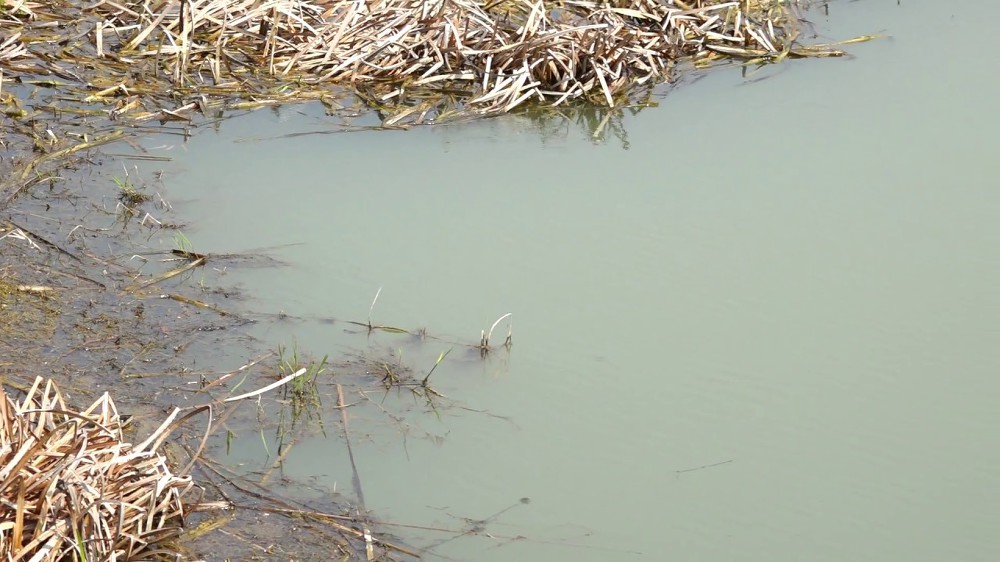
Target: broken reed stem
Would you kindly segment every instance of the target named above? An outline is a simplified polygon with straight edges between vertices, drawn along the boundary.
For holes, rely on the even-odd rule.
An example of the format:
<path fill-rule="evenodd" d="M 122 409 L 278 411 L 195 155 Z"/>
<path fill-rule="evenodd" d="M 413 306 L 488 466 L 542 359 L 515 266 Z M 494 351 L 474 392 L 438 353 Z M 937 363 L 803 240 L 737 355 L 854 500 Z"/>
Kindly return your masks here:
<path fill-rule="evenodd" d="M 495 321 L 489 330 L 485 338 L 485 343 L 488 347 L 489 342 L 492 338 L 493 330 L 505 319 L 512 318 L 512 313 L 506 313 Z M 513 323 L 509 322 L 509 328 L 508 335 L 506 341 L 508 342 L 511 340 L 512 324 Z"/>
<path fill-rule="evenodd" d="M 157 449 L 172 426 L 165 424 L 144 443 L 136 446 L 123 440 L 121 419 L 107 392 L 83 412 L 70 411 L 54 383 L 38 377 L 21 402 L 14 402 L 4 391 L 0 391 L 0 555 L 3 559 L 44 560 L 80 559 L 85 560 L 134 560 L 161 549 L 155 544 L 179 534 L 184 512 L 181 497 L 193 486 L 190 477 L 174 475 Z"/>
<path fill-rule="evenodd" d="M 85 8 L 67 0 L 46 3 L 20 2 L 21 11 L 1 14 L 22 22 L 27 30 L 61 19 L 75 27 L 82 18 L 95 20 L 94 32 L 73 41 L 63 54 L 81 66 L 91 61 L 103 73 L 120 74 L 120 83 L 135 82 L 134 76 L 171 76 L 175 87 L 218 94 L 219 82 L 235 82 L 237 90 L 254 86 L 250 79 L 261 74 L 292 80 L 298 85 L 349 84 L 376 108 L 402 106 L 397 119 L 423 120 L 437 103 L 456 97 L 464 113 L 491 114 L 509 111 L 528 102 L 557 105 L 576 98 L 610 106 L 620 105 L 632 90 L 668 79 L 677 60 L 690 59 L 702 64 L 727 59 L 778 61 L 788 57 L 837 55 L 840 51 L 797 46 L 796 0 L 280 0 L 194 2 L 174 0 L 143 4 L 143 14 L 121 3 L 99 2 Z M 41 54 L 50 42 L 24 41 L 16 32 L 0 46 L 0 66 L 21 73 L 55 68 Z"/>
<path fill-rule="evenodd" d="M 158 544 L 180 534 L 185 508 L 180 499 L 194 486 L 187 473 L 204 449 L 212 429 L 212 406 L 258 397 L 307 373 L 307 369 L 301 369 L 279 380 L 249 392 L 185 409 L 176 408 L 146 440 L 136 445 L 123 440 L 121 417 L 107 392 L 84 411 L 70 411 L 53 381 L 37 378 L 24 399 L 17 404 L 0 388 L 0 558 L 7 560 L 142 560 L 167 552 Z M 172 473 L 159 449 L 176 427 L 207 410 L 210 419 L 196 453 L 178 476 Z"/>

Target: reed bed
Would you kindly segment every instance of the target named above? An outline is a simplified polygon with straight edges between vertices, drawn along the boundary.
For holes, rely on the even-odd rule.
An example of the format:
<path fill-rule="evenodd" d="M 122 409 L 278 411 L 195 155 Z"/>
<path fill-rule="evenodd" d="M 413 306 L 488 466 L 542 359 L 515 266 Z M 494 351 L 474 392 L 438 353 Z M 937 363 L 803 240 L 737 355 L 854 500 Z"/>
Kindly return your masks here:
<path fill-rule="evenodd" d="M 631 91 L 668 79 L 677 61 L 692 60 L 702 64 L 730 58 L 774 62 L 788 57 L 839 55 L 839 50 L 797 45 L 799 0 L 189 0 L 97 1 L 80 8 L 79 3 L 60 0 L 49 2 L 15 2 L 0 10 L 0 25 L 10 31 L 0 36 L 0 67 L 12 72 L 40 72 L 82 82 L 86 69 L 100 69 L 105 79 L 90 82 L 92 101 L 148 93 L 151 80 L 168 79 L 176 94 L 194 91 L 206 95 L 260 91 L 255 80 L 265 75 L 294 85 L 301 93 L 317 91 L 309 86 L 343 84 L 361 93 L 369 104 L 396 108 L 396 120 L 440 116 L 443 99 L 462 114 L 497 114 L 530 103 L 555 106 L 577 99 L 614 107 L 626 102 Z M 51 55 L 53 41 L 60 44 L 55 64 Z M 38 55 L 39 44 L 49 56 Z"/>
<path fill-rule="evenodd" d="M 121 419 L 110 397 L 106 393 L 84 411 L 70 411 L 54 382 L 38 378 L 19 403 L 2 391 L 0 399 L 0 559 L 9 560 L 53 561 L 126 560 L 149 559 L 160 551 L 162 542 L 178 534 L 183 512 L 181 497 L 193 486 L 189 477 L 172 474 L 164 457 L 156 450 L 169 431 L 164 425 L 144 442 L 136 446 L 123 440 Z"/>

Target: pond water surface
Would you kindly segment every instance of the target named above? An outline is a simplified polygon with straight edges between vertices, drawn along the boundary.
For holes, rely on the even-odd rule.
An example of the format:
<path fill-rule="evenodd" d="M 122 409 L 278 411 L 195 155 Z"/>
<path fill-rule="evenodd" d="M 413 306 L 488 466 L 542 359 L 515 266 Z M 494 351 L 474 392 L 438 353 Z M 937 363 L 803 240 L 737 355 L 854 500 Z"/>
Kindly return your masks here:
<path fill-rule="evenodd" d="M 981 20 L 991 6 L 982 1 L 943 4 L 904 1 L 831 2 L 829 16 L 813 14 L 824 39 L 884 32 L 891 37 L 848 47 L 854 59 L 795 61 L 744 79 L 738 68 L 716 70 L 661 97 L 660 106 L 623 119 L 628 144 L 611 134 L 599 143 L 580 125 L 544 130 L 526 116 L 404 131 L 282 136 L 335 129 L 318 106 L 287 107 L 230 120 L 169 151 L 177 166 L 167 175 L 168 196 L 193 225 L 184 231 L 200 249 L 233 252 L 268 246 L 288 267 L 227 272 L 224 282 L 242 284 L 255 310 L 286 313 L 295 321 L 261 323 L 259 336 L 319 357 L 359 349 L 386 349 L 423 373 L 453 344 L 383 333 L 368 339 L 329 319 L 365 321 L 379 287 L 373 320 L 474 344 L 497 316 L 513 312 L 513 348 L 495 350 L 486 360 L 460 346 L 445 359 L 432 381 L 454 402 L 437 416 L 419 409 L 406 414 L 408 433 L 374 413 L 357 413 L 355 454 L 368 508 L 381 520 L 471 530 L 466 519 L 490 519 L 467 537 L 416 533 L 412 544 L 453 560 L 991 561 L 1000 559 L 1000 351 L 1000 202 L 996 99 L 1000 76 L 982 62 L 989 56 Z M 350 468 L 337 430 L 300 444 L 286 462 L 286 475 L 350 495 Z M 266 455 L 251 436 L 240 456 Z"/>

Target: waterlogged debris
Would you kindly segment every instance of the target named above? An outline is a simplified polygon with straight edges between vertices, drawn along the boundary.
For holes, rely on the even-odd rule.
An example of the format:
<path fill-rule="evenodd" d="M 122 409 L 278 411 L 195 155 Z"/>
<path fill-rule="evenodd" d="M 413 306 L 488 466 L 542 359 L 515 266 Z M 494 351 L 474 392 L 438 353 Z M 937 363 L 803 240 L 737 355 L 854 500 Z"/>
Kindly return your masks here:
<path fill-rule="evenodd" d="M 138 290 L 169 279 L 203 265 L 206 261 L 206 257 L 200 257 L 178 268 L 167 272 L 134 286 L 126 288 L 126 292 L 134 292 Z"/>
<path fill-rule="evenodd" d="M 77 261 L 81 261 L 79 257 L 37 234 L 8 220 L 4 223 L 0 223 L 0 233 L 4 233 L 0 237 L 0 241 L 9 238 L 26 242 L 28 246 L 37 251 L 42 251 L 43 245 L 71 258 Z"/>
<path fill-rule="evenodd" d="M 32 185 L 51 178 L 47 175 L 37 174 L 44 164 L 58 162 L 76 153 L 92 149 L 119 139 L 124 135 L 124 131 L 114 131 L 93 139 L 71 145 L 65 148 L 51 152 L 39 157 L 28 160 L 26 164 L 19 169 L 0 181 L 0 209 L 10 204 L 15 197 Z"/>
<path fill-rule="evenodd" d="M 169 294 L 165 295 L 160 295 L 160 298 L 167 298 L 199 308 L 213 311 L 222 316 L 229 316 L 231 313 L 213 304 L 202 301 L 177 294 Z"/>

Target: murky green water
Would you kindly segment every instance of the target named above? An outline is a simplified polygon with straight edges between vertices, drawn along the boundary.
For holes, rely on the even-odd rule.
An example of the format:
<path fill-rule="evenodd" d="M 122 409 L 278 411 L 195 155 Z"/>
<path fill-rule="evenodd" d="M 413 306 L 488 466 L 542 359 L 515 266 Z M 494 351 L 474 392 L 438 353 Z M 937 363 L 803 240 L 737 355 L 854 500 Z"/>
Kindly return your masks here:
<path fill-rule="evenodd" d="M 835 38 L 884 31 L 892 38 L 849 47 L 855 60 L 802 61 L 767 70 L 767 79 L 747 83 L 736 70 L 717 71 L 664 97 L 662 106 L 625 119 L 629 150 L 614 135 L 595 145 L 582 127 L 544 133 L 525 117 L 401 132 L 322 134 L 259 140 L 291 133 L 331 130 L 318 108 L 286 108 L 233 120 L 171 152 L 181 170 L 166 179 L 171 198 L 194 225 L 184 232 L 201 248 L 227 252 L 293 243 L 274 252 L 290 268 L 230 272 L 226 281 L 243 283 L 257 310 L 283 311 L 306 320 L 265 325 L 262 336 L 319 354 L 366 346 L 366 339 L 322 318 L 365 320 L 374 291 L 384 286 L 373 319 L 476 343 L 481 330 L 506 311 L 514 313 L 514 347 L 483 362 L 459 348 L 434 376 L 439 388 L 466 407 L 510 419 L 449 407 L 440 418 L 411 411 L 408 435 L 369 412 L 355 451 L 368 505 L 379 518 L 455 529 L 514 505 L 477 534 L 438 545 L 433 552 L 459 560 L 873 560 L 996 560 L 1000 555 L 1000 408 L 1000 296 L 1000 204 L 996 98 L 1000 79 L 985 63 L 984 1 L 943 4 L 905 2 L 834 2 L 829 19 L 816 13 L 818 29 Z M 298 447 L 286 465 L 287 474 L 351 493 L 346 453 L 335 432 Z M 381 334 L 371 344 L 400 351 L 411 365 L 426 371 L 448 344 Z"/>

